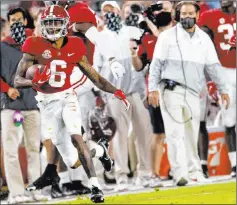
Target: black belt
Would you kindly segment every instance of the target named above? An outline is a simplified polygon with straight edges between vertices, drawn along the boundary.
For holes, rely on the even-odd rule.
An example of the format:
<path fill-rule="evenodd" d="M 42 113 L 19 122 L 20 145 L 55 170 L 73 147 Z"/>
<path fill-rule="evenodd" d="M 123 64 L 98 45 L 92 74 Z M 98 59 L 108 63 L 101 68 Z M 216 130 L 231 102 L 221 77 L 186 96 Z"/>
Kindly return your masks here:
<path fill-rule="evenodd" d="M 175 81 L 167 79 L 165 79 L 162 81 L 166 84 L 165 85 L 164 89 L 174 90 L 174 88 L 178 85 L 179 86 L 183 86 L 183 85 Z"/>

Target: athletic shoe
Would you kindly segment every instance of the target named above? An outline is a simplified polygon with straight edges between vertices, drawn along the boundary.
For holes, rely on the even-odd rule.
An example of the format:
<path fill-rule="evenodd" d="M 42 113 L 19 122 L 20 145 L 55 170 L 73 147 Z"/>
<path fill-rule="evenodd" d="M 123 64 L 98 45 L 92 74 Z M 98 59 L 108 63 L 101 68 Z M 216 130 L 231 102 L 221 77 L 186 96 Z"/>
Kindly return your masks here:
<path fill-rule="evenodd" d="M 149 187 L 152 188 L 163 187 L 162 181 L 161 180 L 159 176 L 153 176 L 152 178 L 151 176 Z"/>
<path fill-rule="evenodd" d="M 183 177 L 182 176 L 179 180 L 175 180 L 174 183 L 176 186 L 186 186 L 184 185 L 188 184 L 188 180 L 187 180 Z"/>
<path fill-rule="evenodd" d="M 97 203 L 102 203 L 104 202 L 104 198 L 103 193 L 98 187 L 92 186 L 91 192 L 91 196 L 90 198 L 92 202 Z"/>
<path fill-rule="evenodd" d="M 235 165 L 232 169 L 232 170 L 231 174 L 230 174 L 232 178 L 236 178 L 236 167 Z"/>
<path fill-rule="evenodd" d="M 18 196 L 10 197 L 9 197 L 7 202 L 9 203 L 7 204 L 17 204 L 22 203 L 33 202 L 34 200 L 31 196 L 21 195 L 16 195 Z"/>
<path fill-rule="evenodd" d="M 72 184 L 71 189 L 75 191 L 76 191 L 76 193 L 80 195 L 89 194 L 91 193 L 91 191 L 88 187 L 84 186 L 80 180 L 75 180 L 77 181 L 72 181 Z"/>
<path fill-rule="evenodd" d="M 53 186 L 52 184 L 51 193 L 51 197 L 54 198 L 59 198 L 64 197 L 64 195 L 62 191 L 59 186 L 59 184 L 54 184 Z"/>
<path fill-rule="evenodd" d="M 202 165 L 202 171 L 205 178 L 209 178 L 208 168 L 207 165 Z"/>
<path fill-rule="evenodd" d="M 104 155 L 98 159 L 101 161 L 101 162 L 105 170 L 106 171 L 110 171 L 112 168 L 113 162 L 108 153 L 107 145 L 108 143 L 106 140 L 102 139 L 98 141 L 98 143 L 104 150 Z"/>
<path fill-rule="evenodd" d="M 49 199 L 50 198 L 42 194 L 41 190 L 36 190 L 32 192 L 31 191 L 32 197 L 35 201 L 48 201 Z"/>
<path fill-rule="evenodd" d="M 57 173 L 57 172 L 53 173 L 48 174 L 50 173 L 47 174 L 45 173 L 41 176 L 34 182 L 26 187 L 27 192 L 28 191 L 32 191 L 36 190 L 41 189 L 47 186 L 52 185 L 58 184 L 60 180 L 60 178 Z"/>

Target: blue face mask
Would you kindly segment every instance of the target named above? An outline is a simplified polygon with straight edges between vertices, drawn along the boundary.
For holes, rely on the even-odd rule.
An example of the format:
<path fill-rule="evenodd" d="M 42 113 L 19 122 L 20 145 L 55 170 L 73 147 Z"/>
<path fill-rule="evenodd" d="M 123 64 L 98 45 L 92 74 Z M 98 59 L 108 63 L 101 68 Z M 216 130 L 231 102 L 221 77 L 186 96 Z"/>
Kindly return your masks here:
<path fill-rule="evenodd" d="M 23 45 L 24 41 L 25 43 L 26 38 L 25 27 L 23 23 L 19 22 L 16 22 L 12 24 L 10 28 L 11 32 L 11 36 L 17 44 Z"/>

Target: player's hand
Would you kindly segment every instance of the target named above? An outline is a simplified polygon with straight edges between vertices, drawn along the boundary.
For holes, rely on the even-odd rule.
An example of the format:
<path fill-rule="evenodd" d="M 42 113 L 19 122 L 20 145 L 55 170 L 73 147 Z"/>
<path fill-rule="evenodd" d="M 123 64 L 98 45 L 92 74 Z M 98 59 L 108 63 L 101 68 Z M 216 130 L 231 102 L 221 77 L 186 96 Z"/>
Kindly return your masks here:
<path fill-rule="evenodd" d="M 138 45 L 137 45 L 136 41 L 131 40 L 130 43 L 130 47 L 131 55 L 132 57 L 137 56 L 138 49 Z"/>
<path fill-rule="evenodd" d="M 216 102 L 218 102 L 219 98 L 218 100 L 218 91 L 216 86 L 214 82 L 210 81 L 212 82 L 208 82 L 207 85 L 209 96 Z"/>
<path fill-rule="evenodd" d="M 119 99 L 123 101 L 124 106 L 125 104 L 125 109 L 126 111 L 129 110 L 130 106 L 130 104 L 128 100 L 127 101 L 126 96 L 122 90 L 117 90 L 114 92 L 114 96 Z"/>
<path fill-rule="evenodd" d="M 12 99 L 12 100 L 16 100 L 16 98 L 20 96 L 20 95 L 19 91 L 15 88 L 12 88 L 12 87 L 8 89 L 7 93 L 8 97 Z"/>
<path fill-rule="evenodd" d="M 39 69 L 36 70 L 35 75 L 32 81 L 32 84 L 35 86 L 39 86 L 39 87 L 43 85 L 44 83 L 48 81 L 51 75 L 51 70 L 47 67 L 49 66 L 45 66 L 45 68 L 43 72 L 41 74 Z"/>
<path fill-rule="evenodd" d="M 119 63 L 116 59 L 112 58 L 114 59 L 110 60 L 110 67 L 113 75 L 116 80 L 119 78 L 123 77 L 126 71 L 123 65 Z"/>
<path fill-rule="evenodd" d="M 154 107 L 155 108 L 159 107 L 159 92 L 157 91 L 151 91 L 153 92 L 149 92 L 148 97 L 148 103 Z"/>
<path fill-rule="evenodd" d="M 233 35 L 229 41 L 229 43 L 232 48 L 236 48 L 236 35 Z"/>
<path fill-rule="evenodd" d="M 222 95 L 221 93 L 221 99 L 223 104 L 226 104 L 226 109 L 228 109 L 230 104 L 230 99 L 228 94 L 223 93 Z"/>

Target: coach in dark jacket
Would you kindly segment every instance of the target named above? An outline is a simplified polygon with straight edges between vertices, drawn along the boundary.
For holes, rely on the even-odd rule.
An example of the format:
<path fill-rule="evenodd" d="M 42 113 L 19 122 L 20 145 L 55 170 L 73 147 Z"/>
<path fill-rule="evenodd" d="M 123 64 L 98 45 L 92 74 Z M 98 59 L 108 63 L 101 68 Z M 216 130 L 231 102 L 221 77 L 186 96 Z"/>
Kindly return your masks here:
<path fill-rule="evenodd" d="M 35 98 L 36 92 L 30 88 L 25 89 L 18 89 L 19 92 L 16 98 L 10 98 L 8 93 L 1 93 L 1 115 L 2 135 L 2 139 L 4 154 L 5 170 L 9 193 L 8 203 L 20 203 L 28 201 L 33 199 L 25 195 L 25 189 L 18 156 L 18 148 L 23 136 L 24 131 L 24 143 L 27 151 L 28 167 L 28 178 L 30 183 L 36 180 L 40 175 L 40 158 L 39 154 L 40 142 L 40 115 Z M 17 8 L 9 11 L 8 16 L 8 20 L 11 30 L 11 36 L 8 36 L 1 44 L 1 77 L 12 89 L 14 86 L 14 79 L 18 64 L 22 57 L 21 46 L 24 42 L 27 36 L 31 36 L 32 31 L 24 28 L 27 23 L 25 12 L 22 8 Z M 32 196 L 35 197 L 34 193 Z"/>

